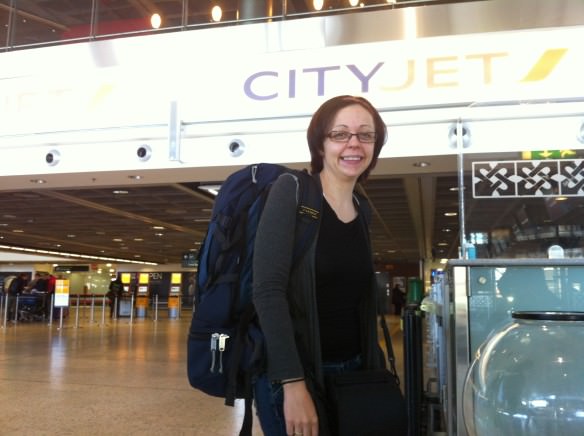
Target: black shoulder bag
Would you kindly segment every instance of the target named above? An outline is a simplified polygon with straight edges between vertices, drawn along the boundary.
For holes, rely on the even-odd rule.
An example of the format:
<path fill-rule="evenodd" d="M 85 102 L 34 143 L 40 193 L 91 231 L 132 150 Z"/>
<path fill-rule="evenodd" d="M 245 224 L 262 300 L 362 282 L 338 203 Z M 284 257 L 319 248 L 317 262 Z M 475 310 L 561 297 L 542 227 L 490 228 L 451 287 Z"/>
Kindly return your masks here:
<path fill-rule="evenodd" d="M 387 356 L 391 369 L 386 368 L 355 371 L 332 376 L 327 376 L 326 381 L 327 396 L 329 411 L 329 422 L 332 432 L 335 436 L 407 436 L 407 416 L 405 399 L 400 389 L 400 383 L 395 366 L 395 358 L 387 325 L 384 316 L 380 315 L 380 323 L 385 339 Z"/>

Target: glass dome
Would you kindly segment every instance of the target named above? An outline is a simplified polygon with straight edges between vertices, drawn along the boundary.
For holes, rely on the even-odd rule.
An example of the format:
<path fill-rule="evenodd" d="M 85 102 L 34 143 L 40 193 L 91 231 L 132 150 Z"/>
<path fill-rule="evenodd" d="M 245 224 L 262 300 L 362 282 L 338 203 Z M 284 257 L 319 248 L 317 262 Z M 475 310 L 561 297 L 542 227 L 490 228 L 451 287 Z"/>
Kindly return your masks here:
<path fill-rule="evenodd" d="M 513 312 L 513 322 L 493 334 L 481 345 L 468 371 L 463 390 L 463 415 L 465 425 L 469 436 L 492 436 L 541 435 L 583 436 L 584 430 L 584 312 Z"/>

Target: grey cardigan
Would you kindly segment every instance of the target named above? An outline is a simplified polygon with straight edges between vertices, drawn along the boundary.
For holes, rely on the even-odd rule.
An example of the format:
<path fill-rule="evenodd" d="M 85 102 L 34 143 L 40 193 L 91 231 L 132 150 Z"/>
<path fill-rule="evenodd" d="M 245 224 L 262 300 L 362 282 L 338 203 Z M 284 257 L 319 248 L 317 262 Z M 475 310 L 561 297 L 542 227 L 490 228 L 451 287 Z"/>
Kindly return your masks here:
<path fill-rule="evenodd" d="M 253 284 L 253 300 L 266 341 L 268 378 L 272 381 L 304 377 L 315 383 L 317 389 L 323 387 L 323 381 L 315 282 L 315 252 L 317 236 L 304 256 L 293 267 L 292 256 L 297 214 L 297 198 L 298 180 L 293 174 L 284 174 L 272 185 L 257 231 L 253 264 L 254 277 Z M 366 368 L 385 367 L 385 360 L 378 343 L 375 278 L 371 277 L 370 291 L 361 308 L 363 362 Z M 320 193 L 322 194 L 319 178 L 313 177 Z M 358 201 L 361 218 L 366 215 Z"/>

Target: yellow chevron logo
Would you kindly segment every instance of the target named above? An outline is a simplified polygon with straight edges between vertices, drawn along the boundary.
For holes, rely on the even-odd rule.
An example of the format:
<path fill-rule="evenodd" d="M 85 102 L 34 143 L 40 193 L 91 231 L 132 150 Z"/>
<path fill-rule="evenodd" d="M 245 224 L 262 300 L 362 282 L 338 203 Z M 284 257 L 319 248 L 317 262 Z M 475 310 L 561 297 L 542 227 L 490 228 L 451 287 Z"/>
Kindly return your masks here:
<path fill-rule="evenodd" d="M 556 49 L 548 49 L 543 53 L 535 64 L 523 79 L 521 79 L 521 82 L 534 82 L 546 79 L 563 57 L 568 50 L 567 48 L 560 48 Z"/>

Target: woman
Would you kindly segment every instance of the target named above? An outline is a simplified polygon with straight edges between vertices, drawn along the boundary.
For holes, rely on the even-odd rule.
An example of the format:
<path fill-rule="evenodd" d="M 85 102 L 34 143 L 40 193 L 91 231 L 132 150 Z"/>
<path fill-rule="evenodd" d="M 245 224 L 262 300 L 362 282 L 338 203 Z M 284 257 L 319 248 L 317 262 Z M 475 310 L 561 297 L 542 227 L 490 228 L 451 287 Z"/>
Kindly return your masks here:
<path fill-rule="evenodd" d="M 323 197 L 319 233 L 307 254 L 292 268 L 291 262 L 296 214 L 296 181 L 292 175 L 282 175 L 271 189 L 257 232 L 254 256 L 254 301 L 266 342 L 267 354 L 267 371 L 254 385 L 258 416 L 264 433 L 269 436 L 301 435 L 314 436 L 327 434 L 326 416 L 319 398 L 323 390 L 324 374 L 364 368 L 379 368 L 385 364 L 378 345 L 377 337 L 374 274 L 368 232 L 364 216 L 365 204 L 354 193 L 356 184 L 365 180 L 375 165 L 386 138 L 386 126 L 375 108 L 363 97 L 339 96 L 325 102 L 313 116 L 306 134 L 311 155 L 311 171 Z"/>

